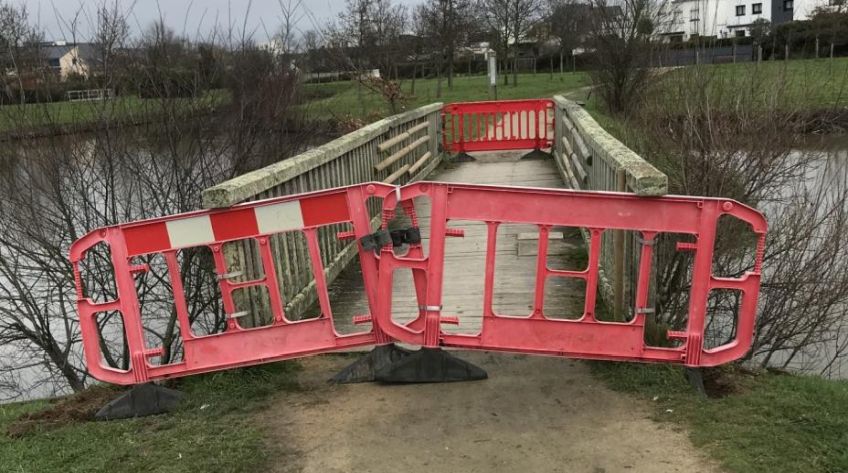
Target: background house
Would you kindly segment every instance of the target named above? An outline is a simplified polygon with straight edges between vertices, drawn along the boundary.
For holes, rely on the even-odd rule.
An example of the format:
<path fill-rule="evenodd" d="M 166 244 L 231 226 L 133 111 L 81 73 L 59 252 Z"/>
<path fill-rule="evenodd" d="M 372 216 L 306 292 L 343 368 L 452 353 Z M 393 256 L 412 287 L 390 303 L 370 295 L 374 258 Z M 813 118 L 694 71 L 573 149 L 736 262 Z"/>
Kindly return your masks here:
<path fill-rule="evenodd" d="M 836 7 L 841 0 L 676 0 L 671 3 L 666 36 L 671 41 L 684 41 L 694 36 L 706 36 L 722 38 L 750 36 L 752 27 L 757 20 L 765 20 L 774 26 L 791 21 L 808 20 L 816 8 Z"/>
<path fill-rule="evenodd" d="M 96 49 L 94 45 L 89 43 L 67 43 L 63 41 L 42 44 L 44 56 L 48 63 L 49 68 L 62 80 L 66 80 L 71 75 L 78 75 L 88 78 L 96 61 Z"/>

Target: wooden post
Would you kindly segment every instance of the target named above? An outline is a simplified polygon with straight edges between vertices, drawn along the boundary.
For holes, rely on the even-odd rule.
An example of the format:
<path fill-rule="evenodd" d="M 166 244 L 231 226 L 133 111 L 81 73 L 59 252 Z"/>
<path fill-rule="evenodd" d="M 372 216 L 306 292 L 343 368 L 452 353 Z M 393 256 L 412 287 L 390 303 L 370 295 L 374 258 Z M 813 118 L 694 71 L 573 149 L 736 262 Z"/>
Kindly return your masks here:
<path fill-rule="evenodd" d="M 497 100 L 497 57 L 494 51 L 489 53 L 488 62 L 489 88 L 490 98 L 493 100 Z"/>
<path fill-rule="evenodd" d="M 624 262 L 625 256 L 624 251 L 625 241 L 625 235 L 623 230 L 615 230 L 613 236 L 613 277 L 614 319 L 617 321 L 624 321 L 626 317 L 624 313 L 624 299 L 625 285 L 624 276 L 625 268 Z M 626 192 L 626 175 L 623 169 L 620 168 L 615 171 L 616 183 L 616 191 L 622 192 Z"/>

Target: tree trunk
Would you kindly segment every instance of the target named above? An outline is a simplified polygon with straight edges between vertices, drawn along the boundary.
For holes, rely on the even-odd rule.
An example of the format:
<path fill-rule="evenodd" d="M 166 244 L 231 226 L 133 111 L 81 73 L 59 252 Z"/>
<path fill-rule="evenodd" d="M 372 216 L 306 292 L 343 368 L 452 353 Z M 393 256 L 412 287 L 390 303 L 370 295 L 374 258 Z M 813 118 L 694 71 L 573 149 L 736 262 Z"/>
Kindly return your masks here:
<path fill-rule="evenodd" d="M 563 73 L 564 75 L 564 66 L 563 59 L 564 54 L 563 53 L 563 49 L 561 48 L 559 52 L 559 67 L 561 76 Z"/>
<path fill-rule="evenodd" d="M 452 90 L 453 84 L 453 77 L 454 67 L 455 57 L 454 59 L 455 54 L 453 48 L 450 48 L 449 52 L 448 63 L 448 89 Z"/>
<path fill-rule="evenodd" d="M 436 98 L 441 98 L 442 88 L 442 67 L 441 60 L 438 60 L 436 66 L 437 79 Z"/>
<path fill-rule="evenodd" d="M 68 360 L 67 356 L 63 356 L 63 352 L 56 343 L 51 341 L 50 346 L 47 350 L 50 358 L 54 366 L 58 367 L 61 373 L 73 391 L 76 392 L 83 390 L 85 386 L 79 375 Z"/>
<path fill-rule="evenodd" d="M 418 61 L 417 56 L 413 63 L 413 70 L 411 84 L 411 95 L 415 96 L 415 90 L 416 78 L 418 70 Z"/>
<path fill-rule="evenodd" d="M 514 51 L 513 54 L 513 87 L 517 87 L 518 64 L 518 55 L 517 51 Z"/>

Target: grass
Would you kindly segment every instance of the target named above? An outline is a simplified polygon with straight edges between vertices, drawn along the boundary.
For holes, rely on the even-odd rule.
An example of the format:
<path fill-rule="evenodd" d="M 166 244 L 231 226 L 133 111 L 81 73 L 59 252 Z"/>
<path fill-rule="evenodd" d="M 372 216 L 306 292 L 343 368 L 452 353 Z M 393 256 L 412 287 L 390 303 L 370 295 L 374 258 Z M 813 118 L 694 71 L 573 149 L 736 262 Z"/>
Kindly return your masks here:
<path fill-rule="evenodd" d="M 814 377 L 764 373 L 753 375 L 732 367 L 709 371 L 713 388 L 723 396 L 704 400 L 698 397 L 685 379 L 681 368 L 664 365 L 592 363 L 593 372 L 614 389 L 653 402 L 655 420 L 674 424 L 687 429 L 694 445 L 703 449 L 725 469 L 732 472 L 848 472 L 848 381 L 835 381 Z M 809 60 L 705 66 L 671 71 L 654 84 L 651 100 L 659 100 L 671 117 L 684 102 L 683 92 L 699 90 L 694 84 L 707 77 L 705 92 L 716 108 L 741 106 L 734 98 L 740 97 L 739 90 L 756 95 L 745 99 L 745 104 L 766 104 L 776 88 L 783 88 L 779 96 L 784 101 L 773 109 L 812 111 L 845 105 L 848 85 L 848 59 L 842 58 L 830 63 L 826 60 Z M 596 95 L 586 102 L 586 108 L 602 127 L 639 153 L 645 140 L 645 132 L 630 121 L 608 112 Z M 705 76 L 697 77 L 697 72 L 705 72 Z"/>
<path fill-rule="evenodd" d="M 187 113 L 195 113 L 204 108 L 211 109 L 229 100 L 226 91 L 214 90 L 197 99 L 181 98 L 164 99 L 156 98 L 141 98 L 134 96 L 123 96 L 104 101 L 55 102 L 0 106 L 0 133 L 34 129 L 49 126 L 83 125 L 100 121 L 133 122 L 144 120 L 163 112 L 164 105 L 163 101 L 169 101 L 178 108 L 184 108 Z"/>
<path fill-rule="evenodd" d="M 686 103 L 692 103 L 688 96 L 694 90 L 703 90 L 714 104 L 725 108 L 757 105 L 786 111 L 826 109 L 836 106 L 848 106 L 848 58 L 779 61 L 767 61 L 760 63 L 746 63 L 694 66 L 673 70 L 664 75 L 649 92 L 649 96 L 666 103 L 671 110 Z M 740 104 L 740 97 L 746 98 Z M 774 102 L 779 96 L 779 103 Z"/>
<path fill-rule="evenodd" d="M 217 471 L 223 472 L 262 471 L 282 453 L 284 446 L 268 444 L 264 438 L 263 427 L 254 423 L 255 413 L 267 405 L 271 396 L 279 391 L 296 389 L 294 374 L 297 368 L 295 363 L 276 363 L 270 365 L 192 377 L 179 381 L 178 386 L 186 395 L 177 412 L 167 415 L 135 419 L 100 422 L 91 421 L 73 422 L 58 426 L 41 428 L 18 437 L 9 436 L 9 429 L 21 416 L 51 407 L 48 401 L 27 402 L 0 406 L 0 470 L 11 472 L 83 472 L 119 470 L 123 472 L 180 472 Z"/>
<path fill-rule="evenodd" d="M 704 449 L 728 471 L 749 473 L 804 472 L 848 472 L 848 381 L 835 381 L 814 377 L 763 373 L 756 376 L 732 369 L 721 371 L 722 383 L 728 383 L 736 390 L 720 398 L 701 400 L 685 380 L 681 369 L 665 365 L 644 365 L 600 362 L 592 364 L 593 372 L 615 390 L 653 400 L 655 420 L 681 425 L 690 431 L 690 438 L 696 446 Z"/>
<path fill-rule="evenodd" d="M 308 110 L 312 117 L 322 119 L 352 117 L 367 120 L 378 119 L 392 114 L 389 107 L 379 95 L 364 88 L 360 89 L 353 81 L 338 82 L 306 85 L 306 97 L 317 97 L 308 104 Z M 411 109 L 435 102 L 455 102 L 489 100 L 488 77 L 482 76 L 459 76 L 454 78 L 453 89 L 448 89 L 446 80 L 443 81 L 441 97 L 437 97 L 437 79 L 420 79 L 416 81 L 414 95 L 411 90 L 411 80 L 402 80 L 401 87 L 408 99 L 404 105 L 406 109 Z M 498 87 L 498 99 L 544 98 L 585 86 L 591 83 L 588 75 L 582 72 L 549 75 L 541 72 L 537 74 L 520 74 L 518 78 L 518 86 L 504 86 L 501 80 Z"/>

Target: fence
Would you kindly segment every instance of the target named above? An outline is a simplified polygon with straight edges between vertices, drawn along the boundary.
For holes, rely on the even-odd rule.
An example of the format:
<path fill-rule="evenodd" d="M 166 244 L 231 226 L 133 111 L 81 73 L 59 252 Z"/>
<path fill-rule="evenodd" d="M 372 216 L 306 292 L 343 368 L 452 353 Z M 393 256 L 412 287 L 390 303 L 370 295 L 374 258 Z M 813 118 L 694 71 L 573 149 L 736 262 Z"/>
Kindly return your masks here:
<path fill-rule="evenodd" d="M 85 90 L 75 90 L 67 91 L 67 100 L 72 101 L 90 101 L 105 100 L 114 98 L 114 89 L 87 89 Z"/>
<path fill-rule="evenodd" d="M 601 191 L 631 192 L 641 196 L 658 196 L 667 193 L 667 176 L 658 170 L 607 132 L 578 104 L 557 95 L 553 100 L 555 112 L 555 137 L 552 151 L 563 179 L 575 189 Z M 626 233 L 617 229 L 610 237 L 602 238 L 599 287 L 605 300 L 610 301 L 616 317 L 626 317 L 625 307 L 633 306 L 640 251 L 640 235 L 634 232 Z"/>
<path fill-rule="evenodd" d="M 235 178 L 205 190 L 203 194 L 204 208 L 228 207 L 241 202 L 288 195 L 373 181 L 380 181 L 401 185 L 426 177 L 443 159 L 439 149 L 442 103 L 436 103 L 381 120 L 300 155 Z M 279 262 L 277 269 L 286 313 L 293 317 L 300 315 L 316 301 L 315 283 L 308 263 L 309 257 L 306 242 L 295 234 L 285 234 L 274 237 L 270 242 L 275 259 Z M 356 245 L 337 239 L 337 233 L 350 229 L 341 225 L 322 228 L 319 232 L 319 246 L 328 284 L 338 276 L 356 254 Z M 246 274 L 255 274 L 261 266 L 256 250 L 247 245 L 228 249 L 225 255 L 230 271 L 242 271 Z M 244 325 L 262 326 L 266 321 L 256 320 L 243 320 Z M 268 310 L 252 310 L 252 314 L 269 314 Z M 372 206 L 372 217 L 377 217 L 378 208 Z"/>

